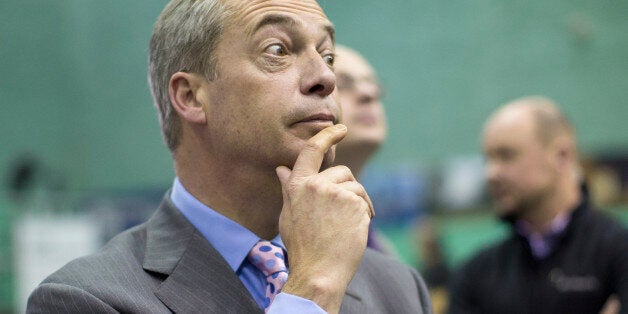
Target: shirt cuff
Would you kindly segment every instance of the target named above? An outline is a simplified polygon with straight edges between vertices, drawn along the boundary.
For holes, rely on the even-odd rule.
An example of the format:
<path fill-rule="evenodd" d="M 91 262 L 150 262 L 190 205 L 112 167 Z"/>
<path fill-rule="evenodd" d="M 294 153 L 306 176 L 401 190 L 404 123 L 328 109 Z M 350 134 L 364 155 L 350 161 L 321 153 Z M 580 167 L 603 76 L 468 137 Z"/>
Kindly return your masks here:
<path fill-rule="evenodd" d="M 281 292 L 276 295 L 266 314 L 281 314 L 292 313 L 315 314 L 326 314 L 326 312 L 322 309 L 314 302 L 308 299 L 303 298 L 298 296 L 286 293 Z"/>

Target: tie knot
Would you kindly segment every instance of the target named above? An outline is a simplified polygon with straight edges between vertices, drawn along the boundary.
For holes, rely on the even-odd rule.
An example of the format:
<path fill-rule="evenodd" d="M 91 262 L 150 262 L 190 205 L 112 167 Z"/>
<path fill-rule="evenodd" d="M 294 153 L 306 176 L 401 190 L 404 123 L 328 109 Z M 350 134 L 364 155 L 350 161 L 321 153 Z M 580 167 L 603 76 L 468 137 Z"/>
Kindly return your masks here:
<path fill-rule="evenodd" d="M 272 242 L 261 240 L 251 250 L 248 256 L 248 260 L 259 269 L 260 269 L 265 276 L 269 276 L 281 271 L 288 272 L 285 263 L 285 256 L 282 248 L 271 243 Z"/>

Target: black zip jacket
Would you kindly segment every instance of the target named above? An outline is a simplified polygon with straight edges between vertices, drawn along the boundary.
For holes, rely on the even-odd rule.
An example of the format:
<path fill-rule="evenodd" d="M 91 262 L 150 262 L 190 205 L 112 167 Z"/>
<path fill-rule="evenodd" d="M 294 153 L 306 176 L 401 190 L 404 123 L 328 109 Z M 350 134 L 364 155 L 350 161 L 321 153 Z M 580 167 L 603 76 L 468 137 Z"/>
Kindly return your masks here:
<path fill-rule="evenodd" d="M 571 220 L 548 257 L 538 260 L 533 257 L 527 239 L 513 231 L 510 237 L 498 244 L 482 251 L 466 263 L 454 277 L 451 285 L 450 314 L 469 313 L 495 314 L 514 313 L 554 314 L 559 313 L 599 313 L 609 297 L 616 294 L 621 304 L 620 313 L 628 313 L 628 230 L 622 225 L 598 210 L 591 208 L 584 191 L 583 201 L 572 213 Z"/>

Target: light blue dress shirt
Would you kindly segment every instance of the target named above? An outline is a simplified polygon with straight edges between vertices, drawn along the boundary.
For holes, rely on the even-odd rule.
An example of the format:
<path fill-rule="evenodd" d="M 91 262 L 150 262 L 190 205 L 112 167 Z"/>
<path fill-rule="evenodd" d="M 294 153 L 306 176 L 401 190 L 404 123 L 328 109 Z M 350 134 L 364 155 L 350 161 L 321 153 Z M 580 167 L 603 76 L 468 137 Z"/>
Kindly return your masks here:
<path fill-rule="evenodd" d="M 261 239 L 254 233 L 232 220 L 220 214 L 202 203 L 188 192 L 179 180 L 175 178 L 170 197 L 173 203 L 179 210 L 224 258 L 232 269 L 240 279 L 258 304 L 263 310 L 266 286 L 266 278 L 256 267 L 247 260 L 247 256 L 252 247 Z M 282 292 L 277 295 L 267 313 L 325 313 L 316 303 L 304 298 Z M 281 238 L 278 234 L 271 242 L 286 250 Z"/>

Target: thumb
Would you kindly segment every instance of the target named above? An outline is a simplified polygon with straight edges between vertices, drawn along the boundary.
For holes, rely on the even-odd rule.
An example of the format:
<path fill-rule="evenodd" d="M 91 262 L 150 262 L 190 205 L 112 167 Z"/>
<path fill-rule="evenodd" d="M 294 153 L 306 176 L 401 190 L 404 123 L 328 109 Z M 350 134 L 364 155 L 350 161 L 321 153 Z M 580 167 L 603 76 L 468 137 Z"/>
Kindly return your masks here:
<path fill-rule="evenodd" d="M 288 184 L 289 179 L 292 173 L 292 170 L 285 166 L 280 166 L 276 168 L 276 173 L 282 187 L 282 191 L 284 198 L 285 199 L 287 195 L 286 195 Z"/>

